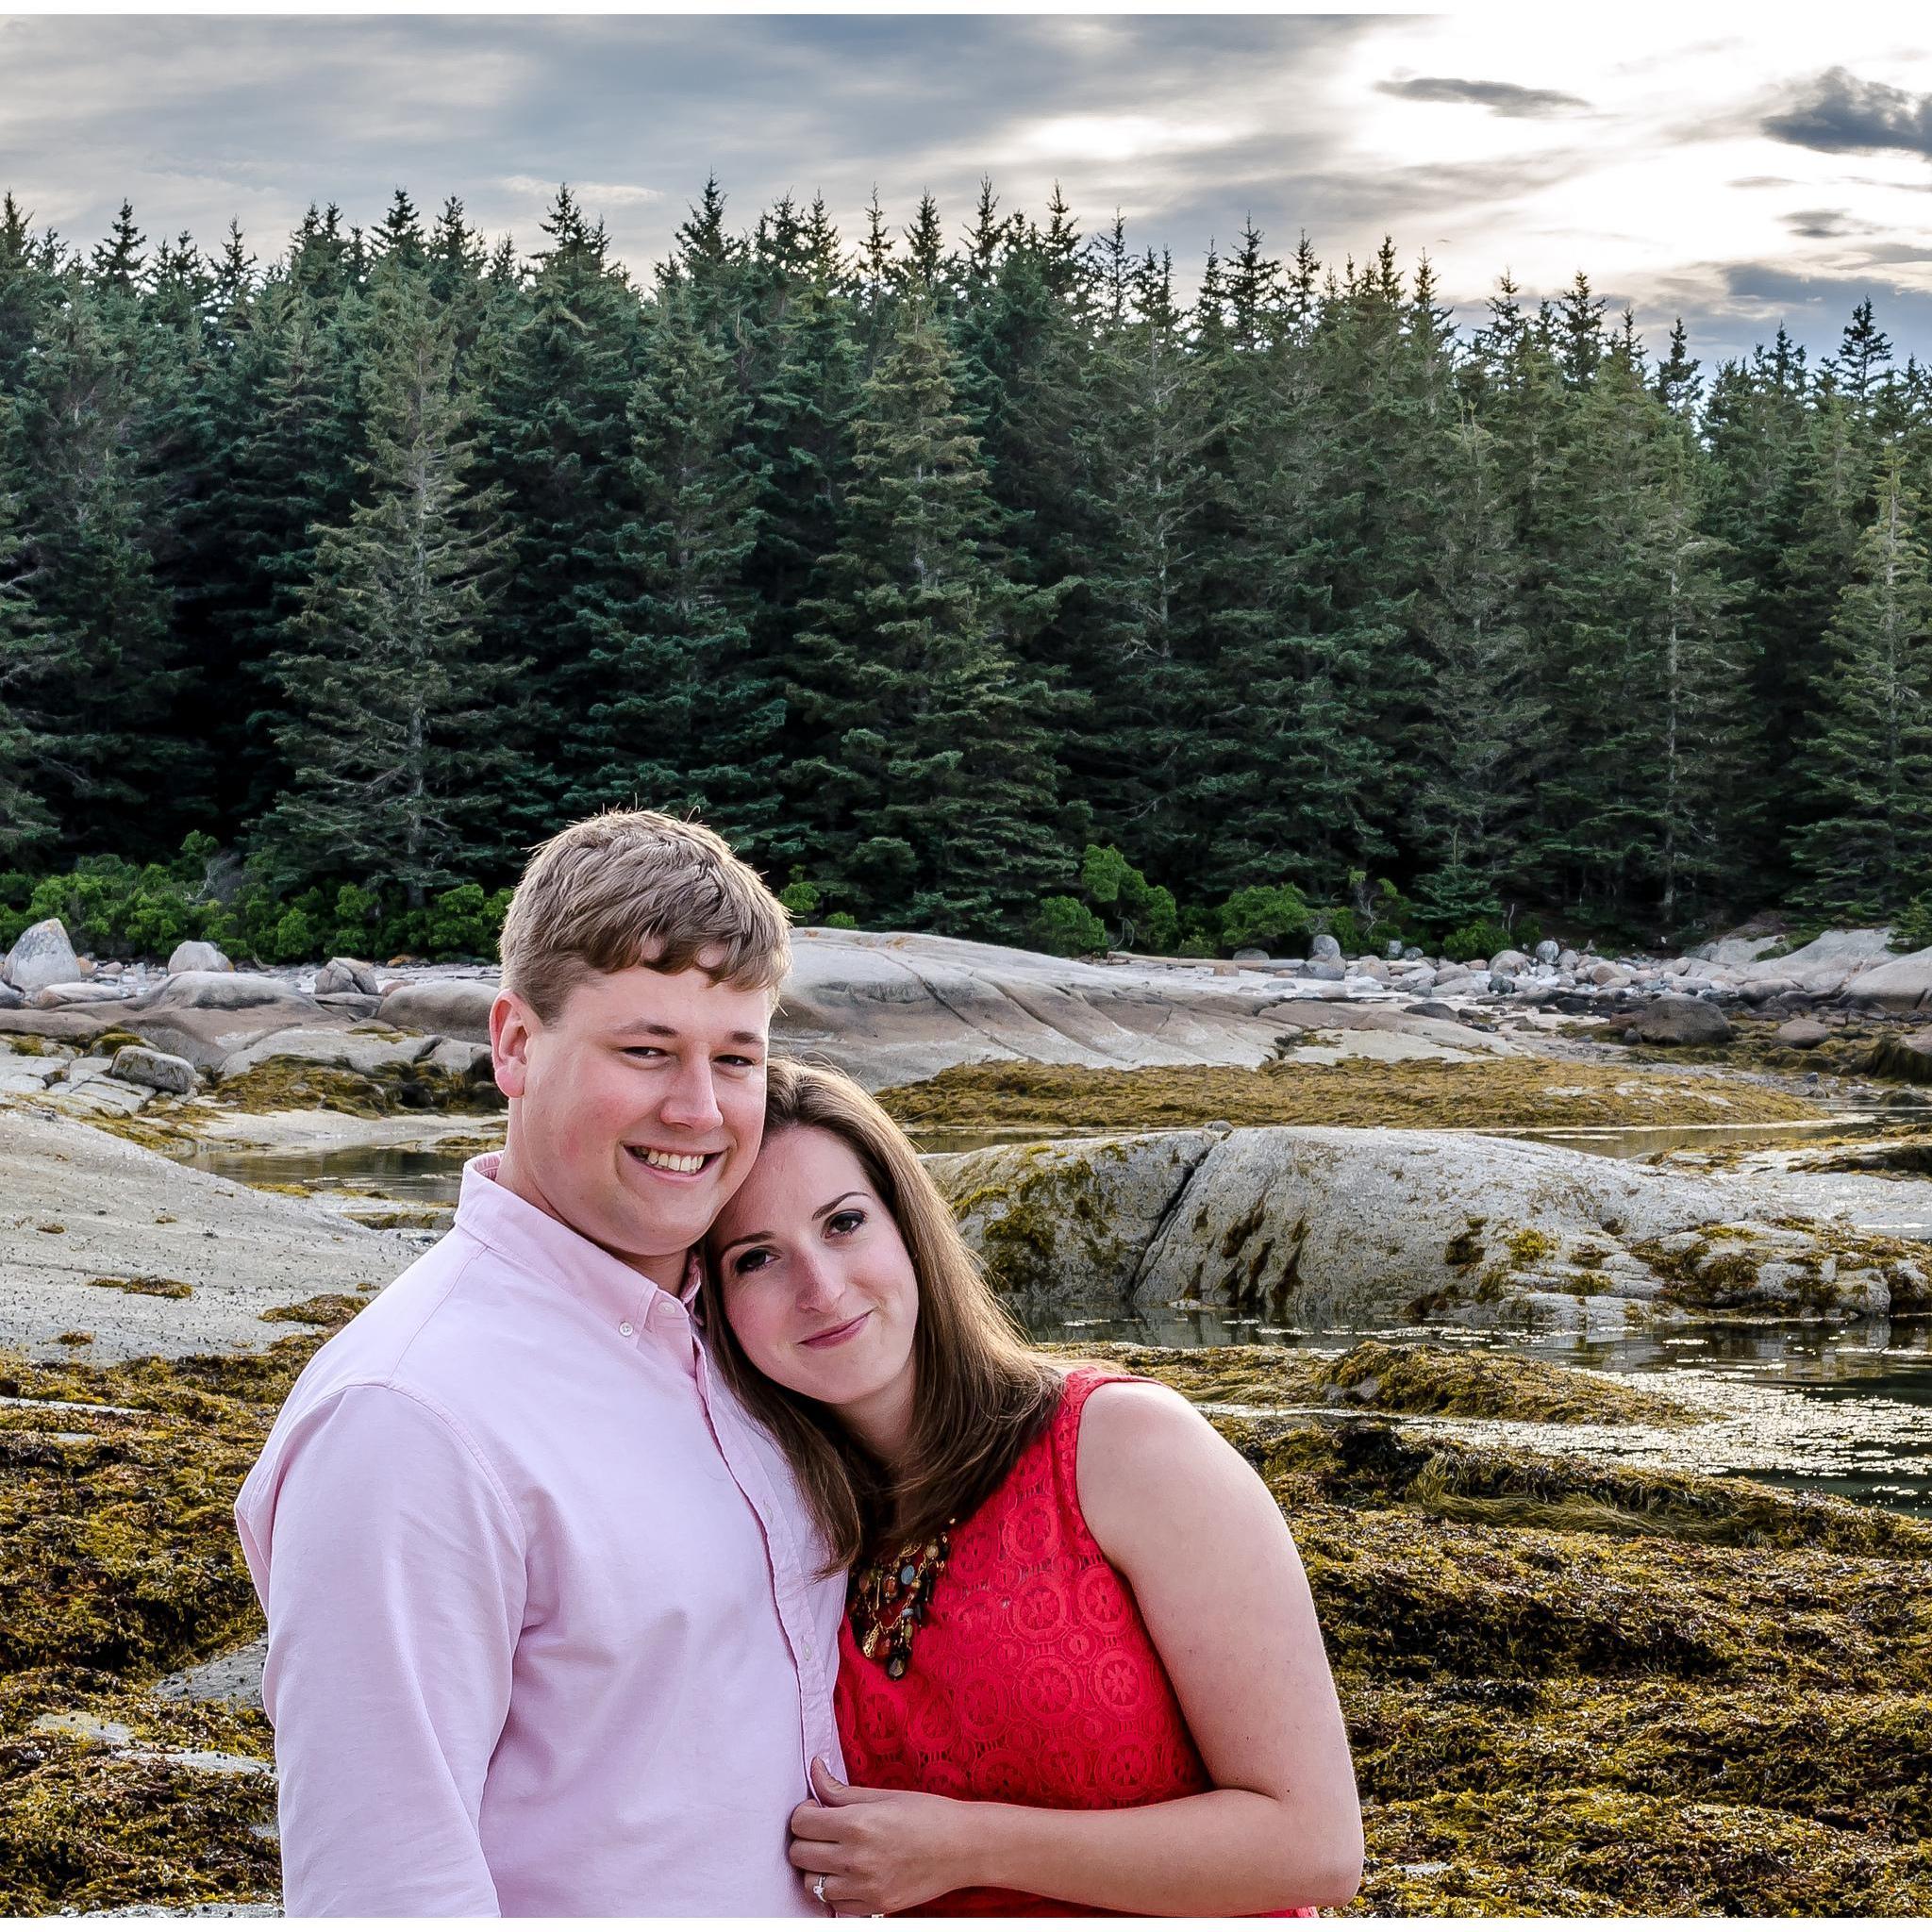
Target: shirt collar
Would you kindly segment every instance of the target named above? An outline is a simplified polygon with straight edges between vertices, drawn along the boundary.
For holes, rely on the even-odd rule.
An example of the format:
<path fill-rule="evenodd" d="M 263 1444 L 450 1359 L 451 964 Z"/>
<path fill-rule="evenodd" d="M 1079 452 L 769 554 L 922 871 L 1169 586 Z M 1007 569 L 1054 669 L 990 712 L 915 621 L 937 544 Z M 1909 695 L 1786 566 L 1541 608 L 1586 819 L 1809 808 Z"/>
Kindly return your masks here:
<path fill-rule="evenodd" d="M 491 1152 L 470 1159 L 463 1168 L 455 1227 L 531 1272 L 559 1283 L 599 1315 L 613 1322 L 641 1324 L 653 1296 L 669 1293 L 661 1285 L 500 1184 L 495 1177 L 503 1155 Z M 693 1252 L 676 1298 L 694 1316 L 702 1272 Z"/>

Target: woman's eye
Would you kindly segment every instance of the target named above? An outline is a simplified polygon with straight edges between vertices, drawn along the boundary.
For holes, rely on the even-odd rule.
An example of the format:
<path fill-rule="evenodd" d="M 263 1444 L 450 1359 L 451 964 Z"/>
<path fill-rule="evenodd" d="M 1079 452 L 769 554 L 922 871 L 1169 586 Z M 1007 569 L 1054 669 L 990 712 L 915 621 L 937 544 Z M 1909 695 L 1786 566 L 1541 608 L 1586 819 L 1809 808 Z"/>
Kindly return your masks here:
<path fill-rule="evenodd" d="M 862 1210 L 849 1209 L 841 1211 L 828 1218 L 826 1224 L 828 1231 L 835 1234 L 852 1233 L 863 1224 L 866 1218 Z"/>
<path fill-rule="evenodd" d="M 751 1248 L 733 1258 L 732 1271 L 736 1275 L 742 1275 L 757 1271 L 765 1265 L 771 1257 L 770 1251 L 760 1248 Z"/>

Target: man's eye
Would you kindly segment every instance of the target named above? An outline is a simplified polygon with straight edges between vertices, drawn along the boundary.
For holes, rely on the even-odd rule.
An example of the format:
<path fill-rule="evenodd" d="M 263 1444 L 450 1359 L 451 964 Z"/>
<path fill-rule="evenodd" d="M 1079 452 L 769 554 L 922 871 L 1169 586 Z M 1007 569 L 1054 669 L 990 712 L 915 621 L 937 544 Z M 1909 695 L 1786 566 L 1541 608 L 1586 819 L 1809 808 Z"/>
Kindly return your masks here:
<path fill-rule="evenodd" d="M 829 1217 L 826 1224 L 827 1231 L 836 1234 L 844 1234 L 854 1232 L 864 1224 L 866 1217 L 863 1211 L 858 1209 L 846 1209 L 839 1212 Z"/>
<path fill-rule="evenodd" d="M 663 1057 L 663 1050 L 653 1046 L 633 1046 L 624 1050 L 627 1057 L 637 1057 L 654 1058 Z"/>
<path fill-rule="evenodd" d="M 761 1269 L 771 1259 L 771 1251 L 760 1248 L 751 1248 L 735 1257 L 732 1263 L 732 1272 L 737 1275 L 742 1275 Z"/>
<path fill-rule="evenodd" d="M 746 1056 L 728 1055 L 720 1057 L 720 1064 L 740 1072 L 755 1070 L 759 1063 Z"/>

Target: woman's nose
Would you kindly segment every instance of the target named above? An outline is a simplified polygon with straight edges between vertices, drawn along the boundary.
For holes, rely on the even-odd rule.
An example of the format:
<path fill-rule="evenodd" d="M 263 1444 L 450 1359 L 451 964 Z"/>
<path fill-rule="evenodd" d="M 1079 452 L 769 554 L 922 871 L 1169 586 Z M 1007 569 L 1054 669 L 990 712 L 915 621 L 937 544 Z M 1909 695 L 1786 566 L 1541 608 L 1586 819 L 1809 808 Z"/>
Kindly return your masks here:
<path fill-rule="evenodd" d="M 799 1307 L 808 1309 L 831 1308 L 837 1305 L 840 1294 L 840 1282 L 823 1256 L 808 1248 L 800 1253 L 794 1271 L 794 1294 Z"/>

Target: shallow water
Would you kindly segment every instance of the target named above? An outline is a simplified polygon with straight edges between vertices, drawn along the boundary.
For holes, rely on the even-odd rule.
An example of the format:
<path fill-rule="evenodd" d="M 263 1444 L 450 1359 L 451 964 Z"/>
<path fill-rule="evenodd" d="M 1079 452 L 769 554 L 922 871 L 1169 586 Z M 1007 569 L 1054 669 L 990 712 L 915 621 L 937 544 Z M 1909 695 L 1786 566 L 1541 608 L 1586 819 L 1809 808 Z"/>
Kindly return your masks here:
<path fill-rule="evenodd" d="M 1117 1341 L 1161 1346 L 1274 1345 L 1341 1355 L 1366 1338 L 1453 1347 L 1503 1348 L 1566 1367 L 1611 1374 L 1713 1412 L 1712 1421 L 1687 1429 L 1405 1418 L 1401 1426 L 1551 1454 L 1577 1454 L 1708 1474 L 1746 1476 L 1789 1488 L 1815 1490 L 1932 1517 L 1932 1321 L 1869 1321 L 1848 1325 L 1796 1322 L 1689 1324 L 1604 1339 L 1543 1332 L 1413 1325 L 1303 1330 L 1208 1310 L 1158 1309 L 1126 1317 L 1094 1316 L 1036 1322 L 1034 1339 L 1065 1342 Z"/>

